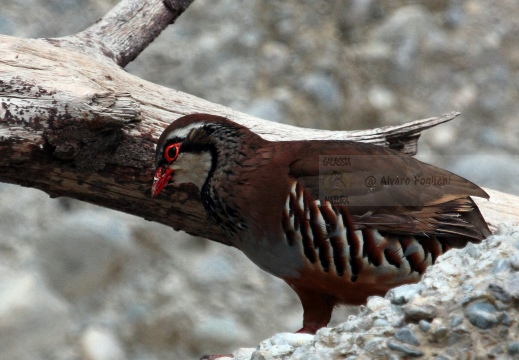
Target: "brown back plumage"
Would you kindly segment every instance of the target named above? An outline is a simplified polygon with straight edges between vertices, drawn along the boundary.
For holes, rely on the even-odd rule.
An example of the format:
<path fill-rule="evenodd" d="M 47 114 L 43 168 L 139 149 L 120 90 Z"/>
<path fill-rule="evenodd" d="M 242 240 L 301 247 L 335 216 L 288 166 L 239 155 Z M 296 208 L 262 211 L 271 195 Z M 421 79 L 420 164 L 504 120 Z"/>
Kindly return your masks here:
<path fill-rule="evenodd" d="M 403 234 L 429 234 L 467 237 L 474 241 L 479 241 L 490 235 L 489 229 L 475 204 L 469 196 L 488 198 L 487 194 L 479 187 L 466 179 L 442 169 L 422 162 L 408 155 L 398 153 L 392 150 L 373 145 L 344 141 L 329 141 L 325 144 L 321 141 L 309 141 L 295 145 L 288 143 L 279 143 L 283 153 L 290 153 L 294 159 L 290 166 L 290 176 L 300 182 L 315 200 L 322 198 L 323 179 L 337 171 L 337 167 L 323 167 L 322 158 L 328 156 L 349 157 L 349 165 L 340 167 L 339 171 L 346 177 L 347 185 L 343 191 L 348 197 L 348 209 L 352 214 L 357 228 L 372 227 L 380 230 Z M 414 179 L 448 179 L 448 183 L 439 185 L 422 185 Z M 395 185 L 387 184 L 387 178 L 411 179 L 408 185 Z M 367 186 L 365 180 L 371 176 L 377 181 L 372 187 Z M 386 178 L 386 184 L 381 184 L 382 178 Z"/>

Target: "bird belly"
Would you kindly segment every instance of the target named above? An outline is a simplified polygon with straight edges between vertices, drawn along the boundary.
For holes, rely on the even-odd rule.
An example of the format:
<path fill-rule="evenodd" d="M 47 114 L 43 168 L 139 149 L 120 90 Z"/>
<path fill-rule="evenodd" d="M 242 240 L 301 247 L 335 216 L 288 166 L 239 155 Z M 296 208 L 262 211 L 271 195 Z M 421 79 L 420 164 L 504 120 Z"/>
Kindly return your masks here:
<path fill-rule="evenodd" d="M 285 241 L 274 241 L 281 240 L 280 237 L 274 236 L 253 240 L 255 241 L 244 241 L 237 245 L 244 254 L 253 262 L 263 270 L 273 275 L 281 278 L 288 277 L 299 277 L 299 271 L 305 267 L 305 260 L 301 255 L 299 251 L 295 251 L 294 247 L 290 245 Z"/>

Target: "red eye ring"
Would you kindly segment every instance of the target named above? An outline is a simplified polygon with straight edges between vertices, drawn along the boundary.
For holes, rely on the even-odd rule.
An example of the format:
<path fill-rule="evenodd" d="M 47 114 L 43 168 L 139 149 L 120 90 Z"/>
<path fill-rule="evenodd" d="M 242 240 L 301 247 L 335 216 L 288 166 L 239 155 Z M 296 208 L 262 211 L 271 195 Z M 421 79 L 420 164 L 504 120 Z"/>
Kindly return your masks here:
<path fill-rule="evenodd" d="M 170 163 L 174 161 L 178 158 L 180 151 L 181 143 L 175 143 L 169 145 L 165 148 L 164 155 L 165 159 Z"/>

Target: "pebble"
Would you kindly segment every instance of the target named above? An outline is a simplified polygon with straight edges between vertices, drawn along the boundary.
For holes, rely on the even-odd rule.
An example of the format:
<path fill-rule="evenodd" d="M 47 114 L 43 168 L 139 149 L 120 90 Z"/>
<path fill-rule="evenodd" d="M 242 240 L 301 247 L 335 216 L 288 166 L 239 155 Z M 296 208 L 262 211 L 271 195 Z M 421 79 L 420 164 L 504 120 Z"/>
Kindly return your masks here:
<path fill-rule="evenodd" d="M 374 321 L 372 326 L 375 327 L 386 327 L 390 326 L 390 324 L 387 320 L 378 318 Z"/>
<path fill-rule="evenodd" d="M 498 300 L 505 303 L 509 303 L 511 300 L 511 294 L 510 294 L 502 283 L 503 282 L 498 282 L 500 283 L 493 283 L 489 285 L 489 289 L 492 295 Z"/>
<path fill-rule="evenodd" d="M 415 358 L 421 357 L 425 354 L 422 351 L 415 349 L 409 347 L 393 341 L 392 340 L 388 340 L 387 344 L 389 349 L 405 353 L 406 355 Z"/>
<path fill-rule="evenodd" d="M 398 305 L 402 305 L 407 303 L 419 295 L 423 288 L 423 285 L 420 283 L 416 284 L 406 284 L 390 290 L 386 295 L 386 299 L 390 300 L 392 304 Z"/>
<path fill-rule="evenodd" d="M 375 353 L 379 352 L 385 348 L 386 340 L 385 338 L 381 337 L 375 337 L 367 341 L 364 347 L 366 351 L 370 352 L 371 353 Z"/>
<path fill-rule="evenodd" d="M 462 324 L 463 322 L 463 318 L 460 316 L 456 316 L 452 319 L 451 324 L 451 326 L 454 327 L 456 327 Z"/>
<path fill-rule="evenodd" d="M 418 325 L 423 332 L 427 332 L 431 329 L 432 325 L 429 321 L 424 320 L 420 320 Z"/>
<path fill-rule="evenodd" d="M 514 321 L 514 320 L 510 315 L 508 312 L 504 311 L 502 315 L 501 324 L 508 327 L 511 326 Z"/>
<path fill-rule="evenodd" d="M 289 345 L 272 345 L 267 348 L 257 350 L 251 355 L 251 360 L 266 360 L 278 357 L 288 356 L 294 352 L 294 348 Z"/>
<path fill-rule="evenodd" d="M 435 306 L 427 303 L 419 304 L 410 303 L 403 306 L 402 308 L 404 312 L 406 320 L 410 321 L 414 321 L 427 320 L 429 321 L 435 318 L 437 313 L 437 310 Z"/>
<path fill-rule="evenodd" d="M 508 344 L 508 354 L 513 355 L 519 355 L 519 341 L 515 342 L 513 342 Z"/>
<path fill-rule="evenodd" d="M 406 328 L 399 329 L 395 334 L 395 338 L 401 342 L 416 346 L 420 345 L 420 342 L 416 336 L 411 328 L 405 327 Z"/>
<path fill-rule="evenodd" d="M 375 296 L 371 297 L 369 297 L 366 306 L 367 310 L 368 309 L 372 312 L 380 311 L 390 306 L 390 300 L 381 297 Z"/>
<path fill-rule="evenodd" d="M 497 310 L 494 305 L 486 302 L 479 302 L 468 305 L 465 310 L 465 315 L 473 325 L 479 328 L 483 329 L 487 329 L 491 328 L 495 326 L 500 322 L 501 318 L 501 314 Z"/>
<path fill-rule="evenodd" d="M 514 254 L 510 259 L 510 264 L 513 269 L 517 271 L 519 270 L 519 252 L 518 254 Z"/>
<path fill-rule="evenodd" d="M 272 345 L 289 345 L 295 348 L 303 346 L 310 345 L 314 340 L 314 335 L 310 334 L 298 333 L 280 333 L 271 338 L 270 341 Z"/>
<path fill-rule="evenodd" d="M 435 319 L 432 323 L 432 325 L 430 331 L 428 332 L 431 340 L 436 343 L 440 343 L 445 341 L 450 332 L 449 328 L 443 324 L 443 322 L 437 319 Z"/>
<path fill-rule="evenodd" d="M 511 267 L 510 262 L 506 259 L 497 259 L 493 264 L 492 273 L 495 274 L 505 271 L 509 271 Z"/>
<path fill-rule="evenodd" d="M 234 360 L 250 360 L 254 351 L 257 350 L 254 348 L 240 348 L 233 352 Z"/>
<path fill-rule="evenodd" d="M 507 290 L 513 300 L 518 301 L 519 301 L 519 278 L 516 274 L 512 274 L 514 275 L 510 276 L 507 285 Z"/>

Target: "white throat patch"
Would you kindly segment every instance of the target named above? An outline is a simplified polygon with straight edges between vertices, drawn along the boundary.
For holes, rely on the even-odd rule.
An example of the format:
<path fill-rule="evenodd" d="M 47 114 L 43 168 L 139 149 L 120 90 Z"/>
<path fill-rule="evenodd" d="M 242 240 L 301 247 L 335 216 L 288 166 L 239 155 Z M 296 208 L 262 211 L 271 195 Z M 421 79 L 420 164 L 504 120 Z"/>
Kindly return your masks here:
<path fill-rule="evenodd" d="M 169 167 L 174 170 L 173 177 L 173 183 L 191 183 L 197 186 L 200 191 L 207 178 L 212 164 L 212 156 L 210 151 L 203 151 L 199 153 L 181 152 L 179 156 Z"/>

